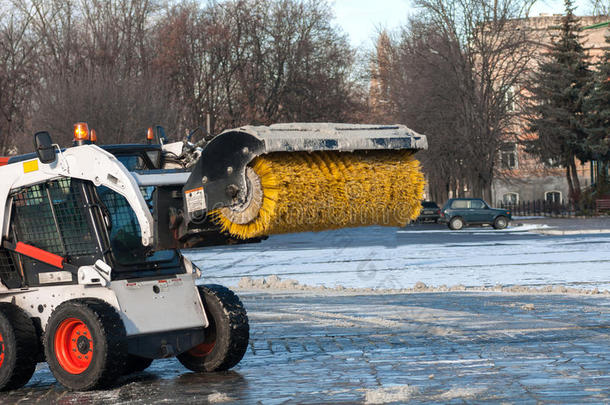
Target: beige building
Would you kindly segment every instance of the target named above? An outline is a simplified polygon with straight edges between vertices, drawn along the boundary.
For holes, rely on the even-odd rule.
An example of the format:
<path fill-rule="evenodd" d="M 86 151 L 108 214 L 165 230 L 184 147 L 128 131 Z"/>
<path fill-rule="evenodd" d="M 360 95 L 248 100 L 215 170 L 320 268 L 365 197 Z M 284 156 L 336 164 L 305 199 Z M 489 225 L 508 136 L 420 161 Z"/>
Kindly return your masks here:
<path fill-rule="evenodd" d="M 527 132 L 527 125 L 525 121 L 517 119 L 515 123 L 515 134 L 512 138 L 507 137 L 499 153 L 496 177 L 492 185 L 493 204 L 540 200 L 559 202 L 568 200 L 568 186 L 564 168 L 553 168 L 546 162 L 541 162 L 536 158 L 526 152 L 520 142 L 531 138 L 536 135 Z M 605 36 L 610 34 L 610 22 L 607 17 L 581 17 L 581 25 L 583 29 L 581 38 L 589 55 L 594 59 L 601 55 L 605 46 Z M 557 30 L 551 28 L 561 25 L 561 15 L 541 15 L 522 21 L 520 25 L 537 33 L 540 39 L 539 45 L 541 54 L 545 51 L 553 36 L 557 34 Z M 594 174 L 590 162 L 576 166 L 582 188 L 589 187 Z M 517 94 L 525 94 L 525 89 L 512 89 Z M 519 105 L 517 101 L 512 107 L 518 113 Z"/>

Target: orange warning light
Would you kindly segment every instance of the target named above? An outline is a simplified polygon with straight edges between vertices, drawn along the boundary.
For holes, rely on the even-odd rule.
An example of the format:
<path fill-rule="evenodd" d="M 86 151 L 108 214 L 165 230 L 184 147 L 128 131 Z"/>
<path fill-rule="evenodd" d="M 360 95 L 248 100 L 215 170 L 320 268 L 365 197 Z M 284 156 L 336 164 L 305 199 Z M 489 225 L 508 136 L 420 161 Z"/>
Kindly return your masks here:
<path fill-rule="evenodd" d="M 81 122 L 74 124 L 74 141 L 84 141 L 89 140 L 89 131 L 88 124 L 84 122 Z"/>

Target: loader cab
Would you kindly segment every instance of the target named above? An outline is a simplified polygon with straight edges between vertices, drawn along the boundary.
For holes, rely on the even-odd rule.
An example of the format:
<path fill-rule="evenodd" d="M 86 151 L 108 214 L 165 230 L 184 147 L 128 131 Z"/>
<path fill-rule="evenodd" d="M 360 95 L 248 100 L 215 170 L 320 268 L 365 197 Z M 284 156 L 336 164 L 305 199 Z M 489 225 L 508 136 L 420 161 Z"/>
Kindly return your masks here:
<path fill-rule="evenodd" d="M 47 285 L 77 284 L 76 271 L 80 266 L 92 265 L 99 259 L 112 266 L 112 280 L 148 277 L 164 277 L 185 272 L 181 268 L 181 258 L 177 251 L 171 250 L 155 252 L 141 245 L 140 230 L 135 214 L 123 196 L 103 187 L 96 187 L 90 182 L 72 178 L 59 178 L 15 190 L 9 195 L 10 215 L 8 234 L 5 244 L 0 250 L 0 279 L 9 288 L 37 287 Z"/>

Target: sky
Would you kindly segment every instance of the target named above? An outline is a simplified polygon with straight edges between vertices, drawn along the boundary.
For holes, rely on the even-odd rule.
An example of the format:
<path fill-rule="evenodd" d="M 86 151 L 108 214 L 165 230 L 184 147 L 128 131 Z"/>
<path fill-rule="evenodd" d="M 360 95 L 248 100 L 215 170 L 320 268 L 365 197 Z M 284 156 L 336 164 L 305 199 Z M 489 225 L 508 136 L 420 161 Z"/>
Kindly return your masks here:
<path fill-rule="evenodd" d="M 391 30 L 397 28 L 405 22 L 408 15 L 413 13 L 417 10 L 411 5 L 411 0 L 331 0 L 338 25 L 349 35 L 352 46 L 370 46 L 378 28 L 383 27 Z M 548 13 L 555 14 L 563 12 L 563 0 L 539 0 L 532 10 L 531 15 L 536 16 L 542 13 Z M 587 14 L 588 8 L 588 0 L 576 0 L 576 14 L 580 15 Z"/>

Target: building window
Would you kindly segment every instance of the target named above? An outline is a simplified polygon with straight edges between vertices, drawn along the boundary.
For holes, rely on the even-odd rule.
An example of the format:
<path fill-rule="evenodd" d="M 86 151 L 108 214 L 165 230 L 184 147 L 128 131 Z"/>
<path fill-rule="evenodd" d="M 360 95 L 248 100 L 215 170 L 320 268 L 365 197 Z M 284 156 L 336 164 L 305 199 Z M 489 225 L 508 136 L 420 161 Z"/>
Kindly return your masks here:
<path fill-rule="evenodd" d="M 561 192 L 557 191 L 550 191 L 545 193 L 545 200 L 550 203 L 560 203 L 561 201 Z"/>
<path fill-rule="evenodd" d="M 506 108 L 507 112 L 514 112 L 516 108 L 515 107 L 515 90 L 513 86 L 512 86 L 505 91 L 505 96 Z"/>
<path fill-rule="evenodd" d="M 503 203 L 506 205 L 516 205 L 519 201 L 519 194 L 517 193 L 507 193 L 503 195 Z"/>
<path fill-rule="evenodd" d="M 510 170 L 517 169 L 518 165 L 517 154 L 517 147 L 515 143 L 503 143 L 500 148 L 500 152 L 501 168 L 505 170 Z"/>
<path fill-rule="evenodd" d="M 549 158 L 544 161 L 545 166 L 546 166 L 550 168 L 557 168 L 559 165 L 559 160 L 554 158 Z"/>

